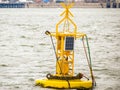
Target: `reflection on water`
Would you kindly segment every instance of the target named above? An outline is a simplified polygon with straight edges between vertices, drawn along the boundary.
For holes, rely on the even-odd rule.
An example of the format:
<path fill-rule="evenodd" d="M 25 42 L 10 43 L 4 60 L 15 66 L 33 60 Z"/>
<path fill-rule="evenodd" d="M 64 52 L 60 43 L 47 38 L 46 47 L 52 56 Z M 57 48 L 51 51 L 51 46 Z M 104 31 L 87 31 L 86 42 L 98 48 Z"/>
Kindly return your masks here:
<path fill-rule="evenodd" d="M 64 10 L 60 8 L 56 9 L 47 9 L 43 8 L 45 9 L 0 9 L 0 90 L 42 90 L 57 90 L 55 89 L 44 89 L 38 86 L 34 86 L 34 80 L 39 78 L 43 78 L 45 77 L 47 73 L 55 73 L 55 59 L 54 52 L 51 45 L 50 38 L 43 33 L 47 30 L 51 31 L 55 31 L 55 25 L 58 21 L 61 18 L 58 18 L 59 14 Z M 76 8 L 72 9 L 72 13 L 73 12 L 75 17 L 74 19 L 78 26 L 78 30 L 87 34 L 89 38 L 89 41 L 91 49 L 91 53 L 93 65 L 94 73 L 96 78 L 97 84 L 97 88 L 96 86 L 95 90 L 119 90 L 120 88 L 119 82 L 120 80 L 120 24 L 120 10 L 118 9 L 77 9 Z M 75 74 L 79 72 L 83 72 L 85 74 L 89 76 L 88 67 L 87 68 L 87 63 L 85 60 L 84 54 L 82 51 L 83 49 L 80 40 L 76 40 L 75 49 L 76 53 L 75 54 Z"/>

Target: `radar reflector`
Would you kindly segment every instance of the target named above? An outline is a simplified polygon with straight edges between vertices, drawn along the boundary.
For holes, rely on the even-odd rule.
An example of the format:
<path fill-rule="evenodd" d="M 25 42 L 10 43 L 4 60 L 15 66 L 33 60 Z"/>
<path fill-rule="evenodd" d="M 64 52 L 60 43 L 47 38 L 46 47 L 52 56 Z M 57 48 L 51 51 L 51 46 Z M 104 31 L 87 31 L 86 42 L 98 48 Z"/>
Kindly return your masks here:
<path fill-rule="evenodd" d="M 66 37 L 65 40 L 65 50 L 74 50 L 74 37 Z"/>

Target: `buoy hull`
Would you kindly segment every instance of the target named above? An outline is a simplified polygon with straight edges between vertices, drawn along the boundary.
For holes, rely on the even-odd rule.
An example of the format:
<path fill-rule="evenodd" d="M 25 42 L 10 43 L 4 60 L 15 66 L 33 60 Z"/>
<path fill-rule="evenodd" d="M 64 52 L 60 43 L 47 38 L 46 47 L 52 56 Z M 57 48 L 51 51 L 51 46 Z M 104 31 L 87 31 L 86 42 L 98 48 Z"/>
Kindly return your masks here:
<path fill-rule="evenodd" d="M 41 79 L 43 80 L 38 79 L 37 81 L 36 79 L 36 85 L 39 85 L 45 88 L 53 88 L 66 89 L 70 89 L 68 88 L 75 89 L 84 89 L 82 88 L 87 89 L 91 89 L 92 87 L 92 81 L 90 80 L 87 81 L 78 79 L 73 80 L 69 80 L 68 82 L 68 80 L 64 80 L 50 79 Z"/>

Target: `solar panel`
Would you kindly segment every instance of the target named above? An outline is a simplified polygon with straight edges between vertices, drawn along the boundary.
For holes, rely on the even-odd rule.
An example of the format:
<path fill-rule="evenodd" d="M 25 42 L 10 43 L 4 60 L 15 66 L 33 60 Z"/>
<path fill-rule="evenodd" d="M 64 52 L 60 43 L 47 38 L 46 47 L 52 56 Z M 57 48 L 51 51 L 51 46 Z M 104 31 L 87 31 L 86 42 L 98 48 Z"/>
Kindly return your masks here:
<path fill-rule="evenodd" d="M 65 40 L 65 50 L 73 50 L 74 48 L 74 37 L 66 37 Z"/>

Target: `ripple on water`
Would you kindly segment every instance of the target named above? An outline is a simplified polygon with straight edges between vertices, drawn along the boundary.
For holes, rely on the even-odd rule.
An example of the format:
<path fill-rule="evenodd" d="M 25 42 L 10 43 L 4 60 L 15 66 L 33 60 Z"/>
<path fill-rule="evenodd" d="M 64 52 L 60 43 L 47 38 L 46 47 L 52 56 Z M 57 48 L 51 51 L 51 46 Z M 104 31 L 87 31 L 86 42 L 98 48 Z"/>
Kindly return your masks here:
<path fill-rule="evenodd" d="M 0 67 L 8 67 L 8 65 L 6 64 L 0 64 Z"/>
<path fill-rule="evenodd" d="M 104 90 L 113 90 L 113 88 L 111 87 L 109 87 Z"/>
<path fill-rule="evenodd" d="M 33 48 L 35 46 L 31 45 L 26 45 L 25 43 L 24 45 L 20 45 L 20 46 L 25 47 L 29 47 Z"/>

